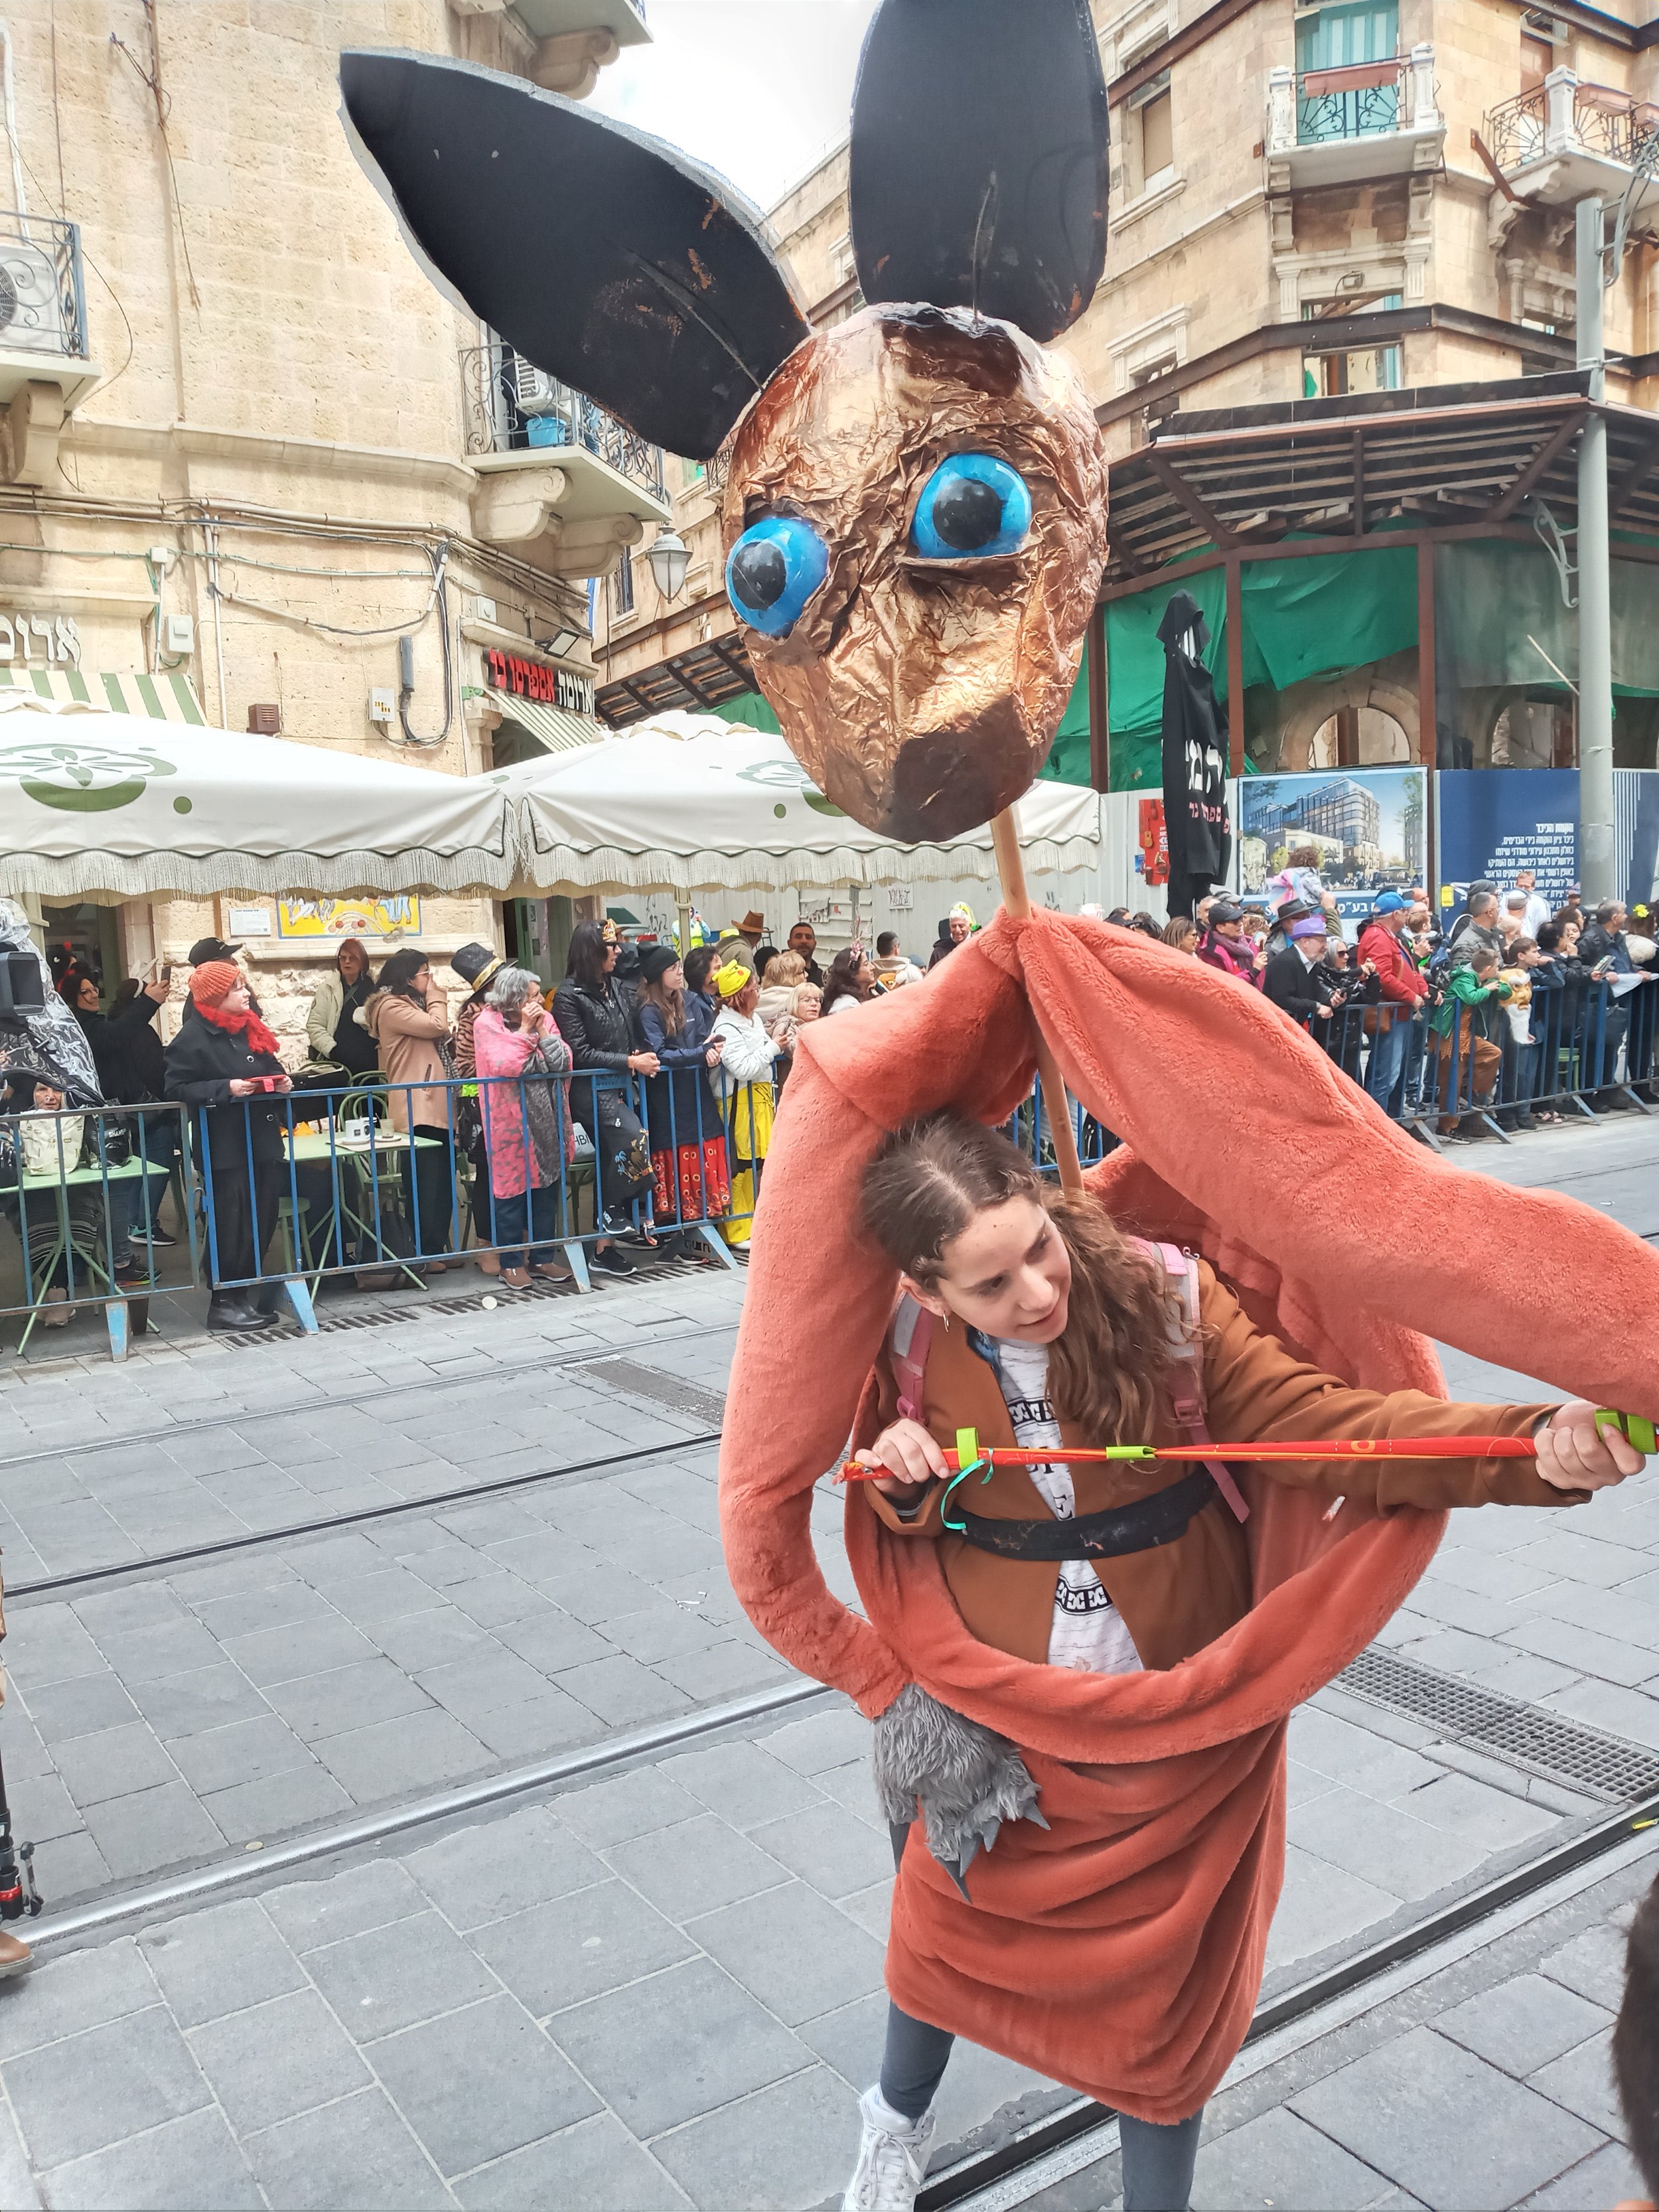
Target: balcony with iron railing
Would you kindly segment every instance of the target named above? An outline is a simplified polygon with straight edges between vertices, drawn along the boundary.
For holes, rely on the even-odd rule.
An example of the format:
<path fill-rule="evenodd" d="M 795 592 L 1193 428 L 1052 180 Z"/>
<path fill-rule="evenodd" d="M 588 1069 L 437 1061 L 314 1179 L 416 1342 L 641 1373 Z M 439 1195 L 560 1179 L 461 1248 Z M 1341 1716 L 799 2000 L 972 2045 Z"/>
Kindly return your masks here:
<path fill-rule="evenodd" d="M 638 542 L 645 522 L 665 522 L 669 514 L 661 450 L 602 410 L 592 398 L 535 368 L 505 343 L 498 340 L 464 349 L 460 355 L 465 451 L 483 483 L 473 505 L 479 536 L 512 548 L 532 564 L 570 578 L 610 573 L 624 548 Z"/>
<path fill-rule="evenodd" d="M 0 211 L 0 401 L 9 400 L 26 381 L 46 381 L 60 386 L 67 406 L 96 377 L 89 362 L 79 228 L 75 223 L 11 211 Z"/>
<path fill-rule="evenodd" d="M 1638 212 L 1659 198 L 1659 185 L 1651 181 L 1659 161 L 1659 108 L 1619 88 L 1581 82 L 1571 70 L 1553 70 L 1544 82 L 1486 112 L 1481 135 L 1483 150 L 1514 195 L 1550 204 L 1570 204 L 1593 193 L 1620 198 L 1640 172 L 1635 196 Z"/>
<path fill-rule="evenodd" d="M 1294 185 L 1329 184 L 1433 167 L 1441 160 L 1446 128 L 1437 102 L 1432 46 L 1419 43 L 1408 54 L 1299 72 L 1283 66 L 1270 71 L 1265 153 L 1281 171 L 1280 183 Z"/>
<path fill-rule="evenodd" d="M 662 499 L 664 486 L 661 450 L 622 424 L 587 397 L 535 368 L 503 342 L 465 349 L 460 356 L 467 455 L 472 456 L 525 451 L 551 453 L 574 446 L 595 456 L 622 476 Z"/>

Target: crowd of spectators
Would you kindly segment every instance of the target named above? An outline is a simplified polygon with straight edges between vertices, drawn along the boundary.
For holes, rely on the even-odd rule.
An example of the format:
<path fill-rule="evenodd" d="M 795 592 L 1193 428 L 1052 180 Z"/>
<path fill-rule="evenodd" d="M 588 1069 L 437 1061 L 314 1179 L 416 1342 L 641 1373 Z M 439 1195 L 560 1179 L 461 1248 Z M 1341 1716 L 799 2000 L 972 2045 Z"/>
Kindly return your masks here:
<path fill-rule="evenodd" d="M 627 942 L 613 921 L 579 922 L 555 989 L 477 943 L 461 945 L 448 962 L 465 995 L 457 1008 L 424 951 L 400 946 L 377 967 L 362 940 L 344 939 L 319 981 L 306 1018 L 303 1064 L 286 1068 L 233 944 L 206 938 L 191 946 L 181 1025 L 164 1048 L 155 1019 L 172 988 L 168 971 L 121 986 L 106 1010 L 97 978 L 75 960 L 52 975 L 36 948 L 47 1006 L 21 1050 L 0 1055 L 0 1188 L 28 1248 L 30 1293 L 46 1327 L 67 1322 L 74 1297 L 153 1287 L 157 1249 L 180 1241 L 159 1217 L 171 1181 L 209 1243 L 211 1328 L 241 1331 L 270 1326 L 276 1285 L 259 1283 L 288 1200 L 303 1221 L 310 1261 L 372 1287 L 461 1267 L 463 1244 L 510 1290 L 570 1279 L 562 1248 L 579 1234 L 572 1189 L 593 1182 L 586 1264 L 600 1275 L 632 1275 L 643 1253 L 718 1264 L 705 1224 L 744 1244 L 776 1100 L 804 1027 L 922 979 L 891 932 L 820 964 L 813 927 L 797 923 L 781 950 L 764 943 L 763 917 L 755 913 L 682 958 L 677 946 Z M 931 966 L 973 933 L 972 912 L 960 906 L 941 921 Z M 134 1107 L 130 1143 L 144 1171 L 133 1176 L 119 1120 L 88 1109 Z M 63 1186 L 67 1207 L 37 1194 L 36 1173 Z M 187 1121 L 198 1170 L 187 1185 L 181 1138 Z"/>
<path fill-rule="evenodd" d="M 642 1253 L 717 1263 L 709 1224 L 733 1247 L 745 1243 L 775 1107 L 805 1025 L 846 1016 L 924 975 L 890 931 L 820 963 L 814 929 L 799 922 L 777 948 L 756 914 L 694 950 L 627 943 L 613 921 L 578 923 L 556 989 L 475 943 L 449 956 L 466 996 L 456 1010 L 423 951 L 395 949 L 375 972 L 367 947 L 348 938 L 318 984 L 305 1026 L 308 1058 L 287 1070 L 232 945 L 208 938 L 191 947 L 184 1018 L 170 1045 L 156 1033 L 167 972 L 122 984 L 106 1009 L 94 976 L 71 965 L 0 1067 L 0 1167 L 57 1168 L 66 1203 L 24 1206 L 23 1177 L 6 1176 L 46 1326 L 68 1318 L 76 1251 L 104 1250 L 112 1287 L 139 1291 L 152 1281 L 157 1249 L 179 1241 L 159 1217 L 170 1182 L 185 1204 L 180 1109 L 211 1171 L 212 1328 L 259 1328 L 270 1322 L 271 1285 L 258 1285 L 285 1197 L 300 1193 L 314 1263 L 370 1281 L 443 1273 L 466 1243 L 509 1289 L 570 1279 L 561 1248 L 576 1237 L 572 1188 L 590 1176 L 594 1188 L 586 1264 L 601 1275 L 632 1275 Z M 1262 997 L 1318 1041 L 1339 1068 L 1395 1118 L 1431 1119 L 1454 1141 L 1559 1121 L 1569 1088 L 1607 1107 L 1652 1097 L 1654 917 L 1608 901 L 1587 915 L 1576 890 L 1553 914 L 1524 872 L 1508 890 L 1477 883 L 1442 932 L 1421 886 L 1376 894 L 1351 945 L 1311 848 L 1293 853 L 1261 897 L 1200 899 L 1192 919 L 1115 908 L 1104 920 L 1170 946 Z M 337 1150 L 369 1145 L 377 1155 L 371 1199 L 343 1205 Z M 939 921 L 927 969 L 949 957 L 977 926 L 961 904 Z M 134 1109 L 126 1131 L 87 1123 L 100 1103 Z M 294 1139 L 331 1128 L 319 1158 Z M 69 1176 L 96 1153 L 106 1172 Z"/>
<path fill-rule="evenodd" d="M 1218 894 L 1198 902 L 1194 918 L 1176 917 L 1161 928 L 1151 915 L 1115 908 L 1106 920 L 1162 940 L 1252 988 L 1317 1039 L 1345 1073 L 1396 1119 L 1434 1115 L 1438 1135 L 1473 1143 L 1492 1124 L 1506 1133 L 1563 1120 L 1556 1102 L 1570 1087 L 1613 1109 L 1628 1104 L 1631 1092 L 1653 1103 L 1652 1061 L 1656 1019 L 1643 988 L 1659 980 L 1652 915 L 1609 900 L 1586 916 L 1577 886 L 1553 914 L 1528 870 L 1507 890 L 1477 882 L 1441 933 L 1422 886 L 1377 892 L 1349 945 L 1334 895 L 1319 878 L 1316 850 L 1293 851 L 1258 903 Z"/>

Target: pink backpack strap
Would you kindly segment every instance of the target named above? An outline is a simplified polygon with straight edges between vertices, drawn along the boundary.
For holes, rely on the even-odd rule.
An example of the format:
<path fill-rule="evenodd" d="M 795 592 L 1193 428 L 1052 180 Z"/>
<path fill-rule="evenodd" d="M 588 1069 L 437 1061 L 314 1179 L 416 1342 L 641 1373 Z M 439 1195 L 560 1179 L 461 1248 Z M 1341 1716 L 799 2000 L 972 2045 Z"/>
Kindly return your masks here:
<path fill-rule="evenodd" d="M 1171 1413 L 1189 1444 L 1207 1445 L 1212 1443 L 1205 1416 L 1201 1342 L 1199 1338 L 1200 1295 L 1197 1257 L 1170 1243 L 1140 1246 L 1141 1249 L 1157 1252 L 1167 1275 L 1180 1284 L 1185 1312 L 1185 1326 L 1178 1325 L 1178 1362 L 1172 1386 Z M 1249 1509 L 1230 1468 L 1220 1460 L 1206 1457 L 1203 1462 L 1236 1519 L 1241 1523 L 1249 1518 Z"/>
<path fill-rule="evenodd" d="M 933 1327 L 933 1315 L 907 1294 L 900 1298 L 890 1334 L 892 1358 L 899 1389 L 897 1409 L 902 1417 L 920 1422 L 923 1418 L 925 1373 Z"/>

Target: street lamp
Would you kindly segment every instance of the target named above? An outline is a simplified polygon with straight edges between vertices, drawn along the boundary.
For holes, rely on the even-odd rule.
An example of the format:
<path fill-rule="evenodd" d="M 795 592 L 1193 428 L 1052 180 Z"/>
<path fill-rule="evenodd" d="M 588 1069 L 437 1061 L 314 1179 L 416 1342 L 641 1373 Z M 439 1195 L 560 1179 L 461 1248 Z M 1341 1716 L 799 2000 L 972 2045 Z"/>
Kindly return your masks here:
<path fill-rule="evenodd" d="M 672 601 L 683 588 L 689 562 L 689 550 L 672 526 L 660 529 L 649 552 L 648 561 L 656 589 L 662 599 Z"/>

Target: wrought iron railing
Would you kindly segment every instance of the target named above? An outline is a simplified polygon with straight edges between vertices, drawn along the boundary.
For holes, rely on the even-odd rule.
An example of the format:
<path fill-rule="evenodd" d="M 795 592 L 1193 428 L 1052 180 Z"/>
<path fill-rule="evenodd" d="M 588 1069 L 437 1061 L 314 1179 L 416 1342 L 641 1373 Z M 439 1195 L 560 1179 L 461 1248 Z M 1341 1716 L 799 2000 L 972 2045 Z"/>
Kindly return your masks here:
<path fill-rule="evenodd" d="M 79 229 L 75 222 L 0 210 L 0 350 L 34 352 L 59 358 L 85 358 L 88 353 Z"/>
<path fill-rule="evenodd" d="M 1547 106 L 1545 89 L 1540 86 L 1506 100 L 1486 114 L 1483 135 L 1487 147 L 1498 166 L 1505 169 L 1520 166 L 1543 155 L 1545 141 Z"/>
<path fill-rule="evenodd" d="M 1405 101 L 1403 77 L 1407 64 L 1402 57 L 1299 72 L 1297 78 L 1297 143 L 1304 144 L 1358 137 L 1397 131 Z"/>
<path fill-rule="evenodd" d="M 532 367 L 510 346 L 499 341 L 464 349 L 460 355 L 465 447 L 469 455 L 541 448 L 580 447 L 659 498 L 665 497 L 661 450 L 605 411 L 592 399 Z"/>
<path fill-rule="evenodd" d="M 1513 168 L 1571 147 L 1634 168 L 1659 132 L 1659 109 L 1615 88 L 1564 81 L 1533 88 L 1486 112 L 1483 137 L 1499 168 Z"/>

